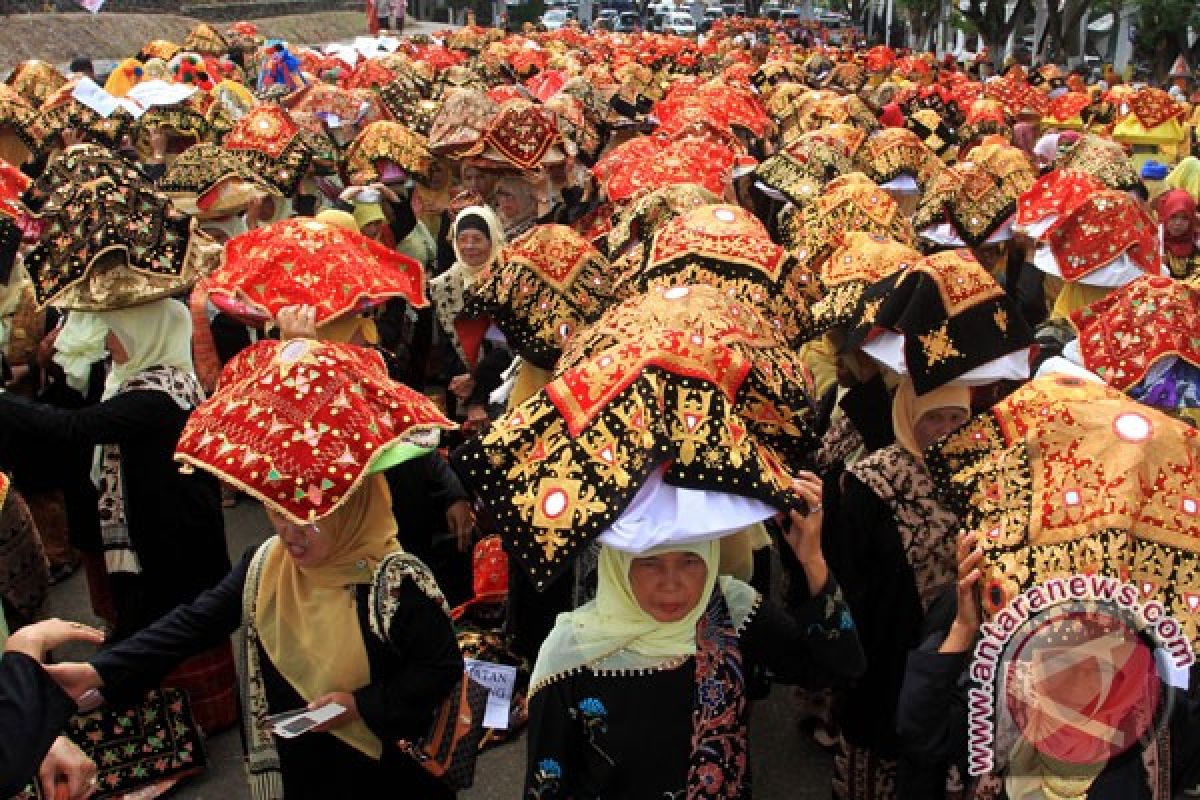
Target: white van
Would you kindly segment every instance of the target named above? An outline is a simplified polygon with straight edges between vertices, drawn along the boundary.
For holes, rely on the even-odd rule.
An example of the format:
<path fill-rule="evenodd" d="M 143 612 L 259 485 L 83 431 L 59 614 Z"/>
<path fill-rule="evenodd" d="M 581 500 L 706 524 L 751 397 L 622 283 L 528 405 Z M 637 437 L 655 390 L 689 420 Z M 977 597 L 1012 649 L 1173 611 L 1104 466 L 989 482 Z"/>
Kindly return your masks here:
<path fill-rule="evenodd" d="M 663 26 L 663 32 L 680 36 L 692 36 L 696 35 L 697 31 L 694 21 L 690 14 L 681 12 L 672 12 L 666 15 Z"/>

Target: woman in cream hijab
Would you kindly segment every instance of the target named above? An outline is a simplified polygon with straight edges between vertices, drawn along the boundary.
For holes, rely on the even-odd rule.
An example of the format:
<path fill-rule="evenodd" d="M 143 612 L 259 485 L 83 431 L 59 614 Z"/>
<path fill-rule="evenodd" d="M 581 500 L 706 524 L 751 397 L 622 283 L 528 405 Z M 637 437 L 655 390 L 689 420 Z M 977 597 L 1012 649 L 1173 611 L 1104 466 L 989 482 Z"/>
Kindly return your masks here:
<path fill-rule="evenodd" d="M 893 724 L 907 653 L 917 639 L 928 607 L 946 585 L 953 585 L 957 570 L 954 539 L 959 520 L 937 500 L 922 454 L 930 444 L 964 424 L 970 414 L 970 391 L 965 386 L 943 386 L 917 396 L 910 377 L 904 377 L 896 388 L 891 417 L 896 442 L 855 462 L 842 477 L 842 493 L 827 541 L 838 543 L 829 558 L 843 583 L 850 606 L 859 626 L 869 669 L 856 690 L 835 699 L 834 718 L 842 732 L 835 764 L 834 797 L 846 800 L 879 800 L 894 797 L 899 742 Z"/>
<path fill-rule="evenodd" d="M 117 641 L 133 634 L 176 605 L 191 601 L 228 571 L 229 565 L 217 482 L 209 475 L 180 473 L 173 459 L 175 446 L 191 411 L 205 398 L 191 363 L 191 319 L 187 308 L 174 299 L 162 299 L 120 310 L 102 312 L 97 315 L 107 330 L 107 348 L 113 359 L 100 404 L 70 410 L 25 400 L 8 393 L 0 394 L 0 432 L 29 447 L 71 452 L 81 448 L 96 448 L 92 477 L 99 493 L 100 549 L 87 573 L 94 598 L 110 596 L 115 616 L 110 640 Z M 236 702 L 223 690 L 215 692 L 185 678 L 169 684 L 190 689 L 198 723 L 215 730 L 232 725 L 237 717 Z M 227 644 L 201 656 L 211 666 L 225 665 L 232 672 L 232 656 Z M 185 665 L 184 673 L 198 665 Z"/>
<path fill-rule="evenodd" d="M 602 535 L 596 599 L 560 617 L 540 650 L 531 680 L 529 736 L 525 796 L 543 798 L 623 797 L 698 797 L 741 798 L 749 796 L 746 677 L 755 664 L 769 666 L 782 681 L 819 675 L 834 683 L 855 677 L 864 667 L 855 627 L 821 553 L 820 481 L 802 472 L 796 486 L 811 510 L 807 516 L 791 513 L 784 559 L 792 580 L 783 606 L 776 606 L 742 581 L 719 575 L 720 538 L 695 538 L 696 530 L 663 530 L 665 520 L 649 520 L 655 512 L 635 511 L 631 537 Z M 653 726 L 652 746 L 645 730 Z"/>
<path fill-rule="evenodd" d="M 495 358 L 487 359 L 488 368 L 481 382 L 478 367 L 486 357 L 476 359 L 477 353 L 468 353 L 469 343 L 463 343 L 455 324 L 465 306 L 469 290 L 499 256 L 506 243 L 504 229 L 498 216 L 487 206 L 471 206 L 461 211 L 455 218 L 451 231 L 451 238 L 456 260 L 449 269 L 429 282 L 429 293 L 435 316 L 435 338 L 432 356 L 433 363 L 442 368 L 434 383 L 447 386 L 450 393 L 458 399 L 462 408 L 474 406 L 477 410 L 487 408 L 487 395 L 500 384 L 499 375 L 511 360 L 511 354 L 498 369 L 492 369 Z M 495 337 L 484 337 L 489 350 L 506 350 Z"/>

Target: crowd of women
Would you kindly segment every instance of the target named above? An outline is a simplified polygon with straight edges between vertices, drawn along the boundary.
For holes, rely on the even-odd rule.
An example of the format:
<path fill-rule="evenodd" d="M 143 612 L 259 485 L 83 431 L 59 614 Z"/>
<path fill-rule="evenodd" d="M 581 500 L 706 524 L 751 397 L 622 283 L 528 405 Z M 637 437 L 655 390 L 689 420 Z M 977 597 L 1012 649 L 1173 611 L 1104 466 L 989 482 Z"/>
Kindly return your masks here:
<path fill-rule="evenodd" d="M 203 767 L 203 736 L 240 724 L 252 797 L 449 796 L 470 779 L 479 734 L 466 656 L 517 668 L 507 736 L 526 727 L 526 798 L 750 798 L 747 720 L 773 682 L 788 684 L 803 729 L 834 755 L 834 798 L 1171 798 L 1200 791 L 1200 707 L 1191 666 L 1200 636 L 1200 238 L 1200 161 L 1188 156 L 1191 111 L 1180 90 L 1085 81 L 1056 67 L 989 69 L 917 53 L 799 46 L 769 21 L 732 18 L 703 38 L 480 28 L 307 50 L 264 37 L 252 23 L 195 28 L 181 45 L 158 39 L 99 78 L 81 61 L 70 75 L 36 60 L 17 65 L 0 88 L 0 500 L 0 596 L 12 636 L 0 666 L 0 796 L 157 796 Z M 1108 575 L 1171 618 L 1178 648 L 1096 599 L 1048 622 L 1033 615 L 1010 662 L 988 769 L 975 768 L 968 692 L 992 681 L 971 660 L 982 627 L 1047 580 Z M 38 618 L 48 585 L 82 566 L 99 630 Z M 273 536 L 230 559 L 221 508 L 261 504 Z M 49 663 L 58 644 L 104 639 L 88 662 Z"/>

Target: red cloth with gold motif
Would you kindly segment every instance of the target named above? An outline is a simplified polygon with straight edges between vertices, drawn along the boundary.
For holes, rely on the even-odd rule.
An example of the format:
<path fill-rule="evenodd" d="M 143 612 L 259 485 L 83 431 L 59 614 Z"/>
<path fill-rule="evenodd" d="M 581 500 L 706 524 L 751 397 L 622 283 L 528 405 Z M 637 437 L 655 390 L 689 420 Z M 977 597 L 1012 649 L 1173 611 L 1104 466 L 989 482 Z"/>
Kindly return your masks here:
<path fill-rule="evenodd" d="M 1066 168 L 1053 170 L 1037 178 L 1031 187 L 1019 196 L 1015 224 L 1022 226 L 1033 225 L 1055 215 L 1058 219 L 1056 225 L 1094 193 L 1105 190 L 1105 185 L 1099 179 L 1084 171 Z"/>
<path fill-rule="evenodd" d="M 1200 644 L 1200 442 L 1200 432 L 1185 423 L 1139 403 L 1112 388 L 1067 375 L 1052 375 L 1030 382 L 932 447 L 925 458 L 941 495 L 961 514 L 967 529 L 976 532 L 984 554 L 983 608 L 988 617 L 999 613 L 1022 592 L 1048 580 L 1079 575 L 1107 575 L 1135 585 L 1142 603 L 1156 599 L 1180 626 L 1193 648 Z"/>
<path fill-rule="evenodd" d="M 1123 255 L 1147 274 L 1161 273 L 1161 257 L 1157 226 L 1144 209 L 1128 193 L 1112 190 L 1094 193 L 1074 209 L 1064 215 L 1046 238 L 1056 259 L 1063 278 L 1068 281 L 1076 281 Z"/>
<path fill-rule="evenodd" d="M 348 314 L 358 312 L 394 297 L 402 297 L 417 308 L 427 306 L 423 270 L 416 261 L 358 233 L 308 218 L 293 218 L 259 228 L 233 238 L 226 245 L 226 263 L 207 279 L 211 299 L 227 310 L 257 321 L 276 316 L 282 308 L 292 305 L 309 305 L 316 308 L 318 326 Z"/>
<path fill-rule="evenodd" d="M 454 426 L 427 397 L 390 380 L 382 357 L 372 350 L 351 345 L 303 339 L 261 341 L 242 351 L 225 366 L 216 393 L 192 412 L 178 442 L 175 458 L 182 463 L 209 471 L 297 523 L 304 524 L 331 514 L 363 481 L 389 446 Z"/>
<path fill-rule="evenodd" d="M 1169 277 L 1147 275 L 1110 293 L 1094 304 L 1072 314 L 1071 321 L 1078 333 L 1077 341 L 1085 367 L 1115 389 L 1126 391 L 1141 382 L 1154 364 L 1165 357 L 1176 356 L 1200 367 L 1200 291 Z"/>
<path fill-rule="evenodd" d="M 1146 130 L 1151 130 L 1165 124 L 1173 119 L 1184 117 L 1186 111 L 1185 107 L 1178 103 L 1165 91 L 1151 87 L 1144 87 L 1128 98 L 1127 102 L 1131 111 Z"/>

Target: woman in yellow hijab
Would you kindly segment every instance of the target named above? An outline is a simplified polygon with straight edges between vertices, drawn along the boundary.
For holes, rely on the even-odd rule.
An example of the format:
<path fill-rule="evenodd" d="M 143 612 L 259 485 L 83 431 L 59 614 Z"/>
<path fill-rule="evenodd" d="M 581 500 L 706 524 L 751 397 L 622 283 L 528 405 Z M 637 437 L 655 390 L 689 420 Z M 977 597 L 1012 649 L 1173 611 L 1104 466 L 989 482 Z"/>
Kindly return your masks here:
<path fill-rule="evenodd" d="M 242 469 L 244 459 L 206 458 L 204 438 L 184 431 L 179 448 L 188 463 L 216 473 L 263 500 L 274 535 L 248 553 L 218 585 L 85 664 L 62 665 L 56 676 L 73 697 L 93 687 L 106 693 L 140 688 L 153 682 L 184 655 L 225 639 L 240 627 L 245 629 L 240 674 L 251 797 L 258 800 L 375 796 L 448 799 L 454 794 L 396 746 L 397 740 L 414 740 L 426 734 L 434 713 L 463 673 L 463 663 L 443 596 L 428 569 L 400 547 L 387 483 L 378 470 L 415 430 L 412 419 L 432 420 L 433 428 L 449 425 L 423 397 L 387 381 L 381 367 L 371 373 L 359 365 L 372 356 L 352 346 L 296 340 L 258 343 L 226 369 L 226 382 L 189 423 L 224 441 L 246 442 L 247 422 L 237 398 L 252 394 L 257 418 L 269 420 L 260 438 L 245 445 L 255 457 Z M 288 450 L 292 429 L 284 420 L 328 419 L 331 409 L 352 428 L 345 448 L 302 447 L 314 462 L 301 467 L 272 455 Z M 303 473 L 326 475 L 331 468 L 356 480 L 339 500 L 317 486 L 312 516 L 298 518 L 289 491 L 279 496 L 276 485 L 296 482 Z M 300 361 L 324 366 L 314 374 L 315 406 L 289 390 L 268 388 L 261 379 Z M 289 737 L 271 716 L 325 708 L 335 703 L 340 709 L 312 731 Z M 334 390 L 347 386 L 363 387 L 362 398 Z M 257 470 L 252 464 L 270 461 L 275 466 Z M 230 376 L 254 373 L 246 383 Z"/>

